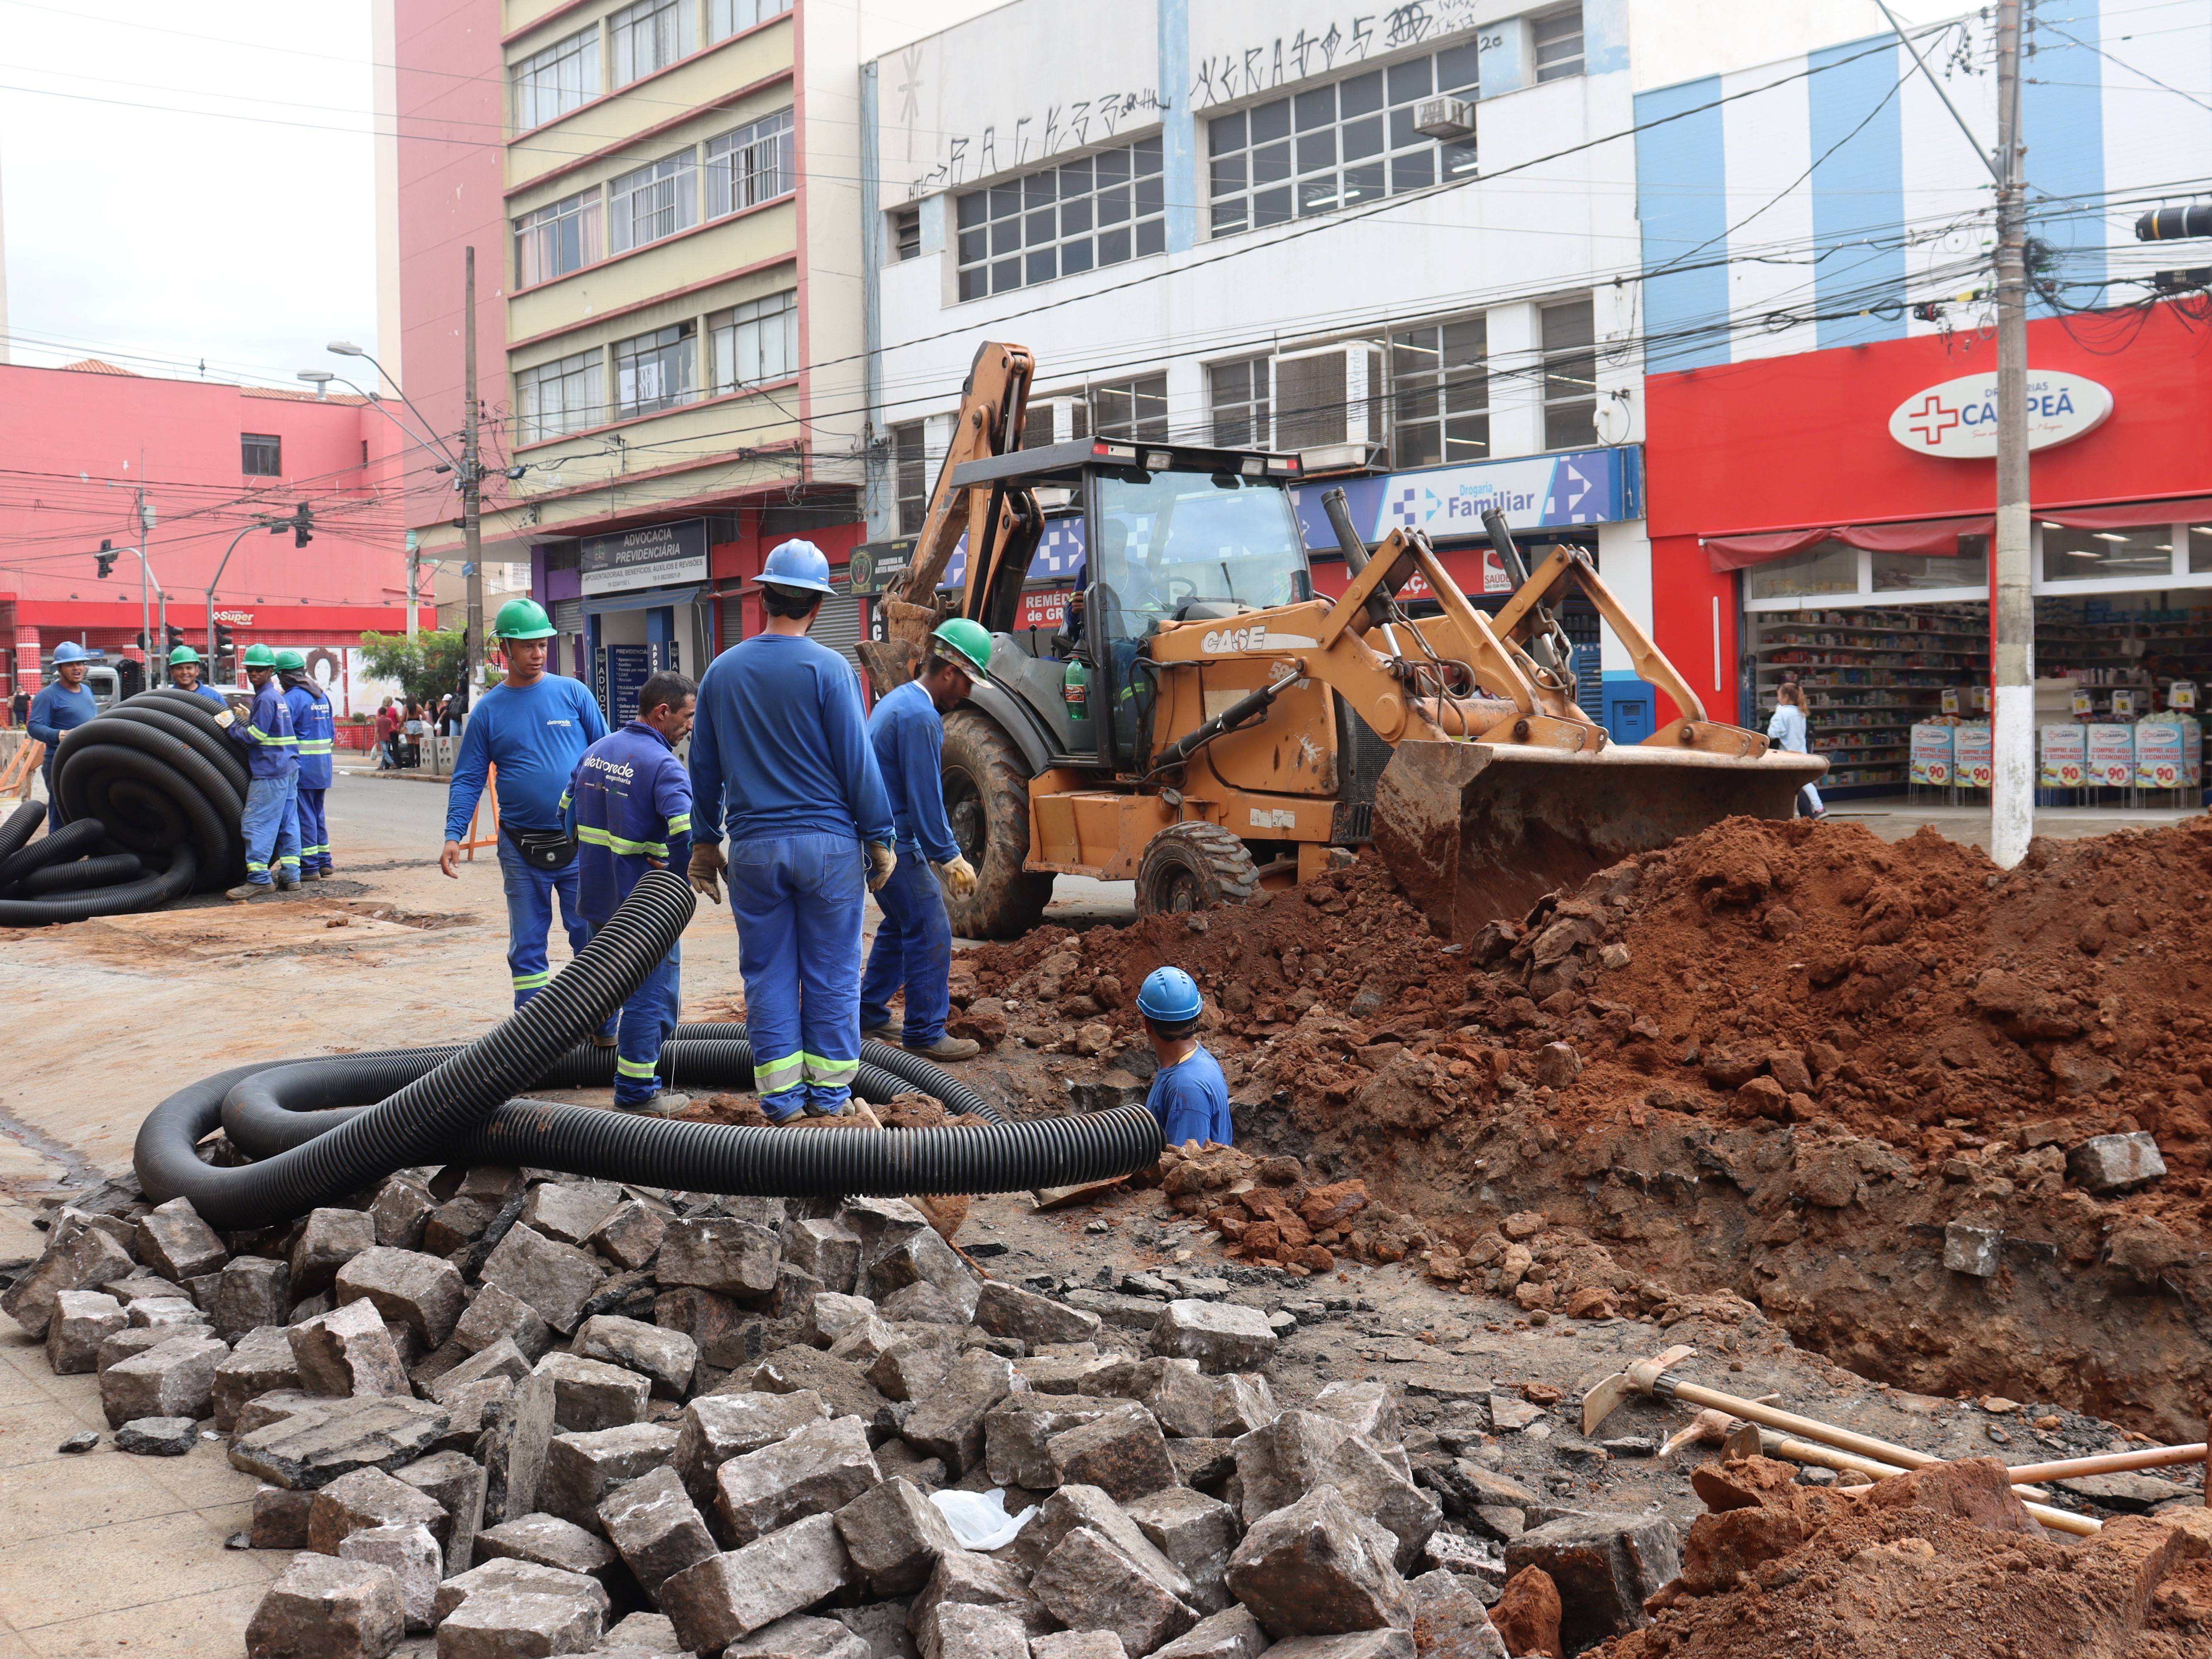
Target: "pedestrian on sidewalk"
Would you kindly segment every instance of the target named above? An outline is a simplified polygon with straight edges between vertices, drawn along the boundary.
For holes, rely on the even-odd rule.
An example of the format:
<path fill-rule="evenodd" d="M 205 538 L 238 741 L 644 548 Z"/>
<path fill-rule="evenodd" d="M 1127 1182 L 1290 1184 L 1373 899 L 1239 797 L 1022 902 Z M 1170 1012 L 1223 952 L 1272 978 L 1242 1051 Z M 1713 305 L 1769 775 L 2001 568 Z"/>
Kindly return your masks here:
<path fill-rule="evenodd" d="M 92 720 L 99 713 L 95 695 L 84 683 L 91 654 L 76 642 L 64 641 L 56 647 L 53 655 L 58 678 L 38 692 L 27 710 L 26 725 L 30 737 L 46 745 L 41 770 L 48 800 L 47 828 L 50 834 L 62 824 L 60 808 L 54 787 L 54 766 L 63 734 Z"/>
<path fill-rule="evenodd" d="M 1148 975 L 1140 988 L 1137 1008 L 1144 1019 L 1158 1066 L 1147 1094 L 1146 1107 L 1159 1122 L 1170 1146 L 1192 1142 L 1233 1145 L 1233 1130 L 1224 1078 L 1218 1061 L 1200 1043 L 1196 1034 L 1203 1012 L 1202 998 L 1193 978 L 1181 969 L 1163 966 Z"/>
<path fill-rule="evenodd" d="M 864 890 L 879 890 L 895 870 L 894 821 L 863 718 L 857 673 L 841 654 L 805 637 L 831 587 L 827 559 L 813 544 L 794 538 L 771 550 L 760 579 L 767 618 L 764 631 L 721 653 L 703 675 L 690 752 L 695 811 L 690 876 L 696 890 L 716 902 L 726 867 L 739 942 L 756 1083 L 763 1111 L 779 1125 L 807 1115 L 835 1117 L 844 1111 L 859 1066 L 859 989 Z M 726 861 L 722 848 L 726 815 L 731 848 Z"/>
<path fill-rule="evenodd" d="M 637 718 L 590 746 L 579 763 L 561 799 L 565 822 L 578 847 L 580 912 L 593 933 L 606 923 L 647 869 L 689 866 L 692 798 L 690 778 L 673 750 L 692 728 L 696 686 L 683 674 L 665 671 L 651 675 L 640 692 Z M 680 1002 L 680 941 L 621 1006 L 614 1100 L 617 1109 L 667 1115 L 689 1105 L 688 1097 L 661 1091 L 657 1070 L 660 1050 L 677 1023 Z"/>
<path fill-rule="evenodd" d="M 307 672 L 305 655 L 294 648 L 276 653 L 277 670 L 296 738 L 300 767 L 297 794 L 301 879 L 322 880 L 331 873 L 332 863 L 325 810 L 326 795 L 334 777 L 335 721 L 329 697 Z"/>
<path fill-rule="evenodd" d="M 868 719 L 869 738 L 891 805 L 898 860 L 890 878 L 875 895 L 884 918 L 874 940 L 860 988 L 861 1036 L 902 1042 L 908 1050 L 939 1060 L 967 1060 L 980 1053 L 979 1042 L 946 1035 L 952 935 L 940 880 L 957 896 L 974 891 L 978 878 L 952 837 L 944 807 L 941 766 L 943 712 L 957 707 L 987 675 L 991 638 L 979 623 L 955 617 L 936 629 L 921 675 L 882 697 Z M 887 1005 L 904 988 L 903 1028 L 893 1030 Z"/>
<path fill-rule="evenodd" d="M 171 684 L 177 689 L 195 694 L 210 701 L 218 708 L 228 708 L 228 703 L 221 692 L 205 683 L 202 678 L 202 660 L 192 647 L 179 645 L 171 653 L 167 661 Z"/>
<path fill-rule="evenodd" d="M 550 981 L 548 939 L 556 902 L 573 951 L 581 951 L 591 933 L 580 912 L 575 846 L 565 827 L 560 799 L 587 747 L 607 734 L 598 704 L 581 683 L 545 672 L 549 643 L 555 631 L 542 606 L 521 598 L 501 606 L 492 629 L 503 648 L 507 668 L 503 681 L 486 692 L 465 728 L 452 775 L 440 869 L 458 879 L 461 837 L 467 830 L 487 783 L 489 767 L 497 767 L 497 852 L 508 914 L 508 961 L 514 1004 L 518 1010 Z M 611 1019 L 601 1035 L 604 1047 L 614 1042 Z"/>
<path fill-rule="evenodd" d="M 395 769 L 399 763 L 396 750 L 396 739 L 400 726 L 400 718 L 391 697 L 384 697 L 375 717 L 374 728 L 380 755 L 379 769 Z"/>
<path fill-rule="evenodd" d="M 1786 752 L 1809 753 L 1808 720 L 1801 688 L 1794 680 L 1784 680 L 1776 689 L 1777 706 L 1766 734 Z M 1814 819 L 1824 817 L 1826 810 L 1816 788 L 1809 782 L 1801 787 L 1796 799 L 1797 815 Z"/>
<path fill-rule="evenodd" d="M 247 648 L 243 661 L 256 698 L 245 722 L 233 721 L 227 732 L 249 750 L 249 789 L 244 806 L 242 830 L 246 845 L 246 879 L 225 893 L 232 901 L 247 901 L 298 885 L 301 868 L 296 796 L 299 775 L 296 738 L 289 707 L 277 680 L 276 655 L 267 645 L 257 644 Z"/>

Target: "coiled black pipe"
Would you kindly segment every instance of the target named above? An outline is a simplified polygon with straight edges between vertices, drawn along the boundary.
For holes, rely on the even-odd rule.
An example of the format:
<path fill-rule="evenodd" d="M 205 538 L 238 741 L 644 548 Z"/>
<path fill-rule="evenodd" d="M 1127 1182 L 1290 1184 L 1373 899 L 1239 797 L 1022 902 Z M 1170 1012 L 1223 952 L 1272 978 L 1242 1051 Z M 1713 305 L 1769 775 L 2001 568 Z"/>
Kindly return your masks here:
<path fill-rule="evenodd" d="M 241 822 L 246 768 L 214 717 L 217 711 L 203 698 L 195 710 L 173 692 L 143 703 L 137 697 L 65 733 L 56 757 L 52 786 L 65 821 L 97 818 L 118 848 L 147 856 L 159 856 L 182 842 L 193 846 L 203 882 L 212 887 L 227 886 L 246 874 Z"/>
<path fill-rule="evenodd" d="M 41 840 L 37 841 L 0 860 L 0 891 L 34 872 L 52 864 L 82 859 L 99 849 L 106 840 L 105 828 L 95 819 L 65 823 Z"/>
<path fill-rule="evenodd" d="M 26 800 L 0 826 L 0 859 L 7 858 L 27 844 L 46 817 L 46 807 L 36 800 Z"/>
<path fill-rule="evenodd" d="M 951 1114 L 981 1116 L 995 1124 L 1008 1121 L 988 1098 L 936 1064 L 896 1046 L 866 1038 L 862 1043 L 860 1058 L 865 1066 L 876 1066 L 941 1102 Z M 702 1022 L 678 1024 L 671 1042 L 749 1041 L 748 1027 L 744 1023 Z M 865 1097 L 874 1101 L 884 1097 L 867 1094 Z"/>
<path fill-rule="evenodd" d="M 132 914 L 157 908 L 191 891 L 198 872 L 195 854 L 190 847 L 179 847 L 167 869 L 137 880 L 80 892 L 56 894 L 44 898 L 0 900 L 0 927 L 33 927 L 80 921 L 100 916 Z"/>
<path fill-rule="evenodd" d="M 36 898 L 58 893 L 117 885 L 133 881 L 147 873 L 142 860 L 135 854 L 125 853 L 85 858 L 74 862 L 46 866 L 23 878 L 20 884 L 21 896 Z"/>
<path fill-rule="evenodd" d="M 204 1164 L 193 1151 L 199 1139 L 219 1123 L 223 1095 L 258 1067 L 234 1071 L 215 1093 L 209 1080 L 171 1097 L 146 1118 L 134 1149 L 134 1165 L 143 1188 L 155 1202 L 185 1194 L 210 1225 L 234 1229 L 273 1224 L 362 1188 L 398 1169 L 443 1160 L 500 1104 L 533 1081 L 548 1064 L 600 1025 L 667 954 L 692 915 L 696 901 L 686 878 L 670 871 L 650 871 L 641 877 L 615 915 L 545 988 L 495 1030 L 326 1133 L 269 1160 L 222 1170 Z"/>

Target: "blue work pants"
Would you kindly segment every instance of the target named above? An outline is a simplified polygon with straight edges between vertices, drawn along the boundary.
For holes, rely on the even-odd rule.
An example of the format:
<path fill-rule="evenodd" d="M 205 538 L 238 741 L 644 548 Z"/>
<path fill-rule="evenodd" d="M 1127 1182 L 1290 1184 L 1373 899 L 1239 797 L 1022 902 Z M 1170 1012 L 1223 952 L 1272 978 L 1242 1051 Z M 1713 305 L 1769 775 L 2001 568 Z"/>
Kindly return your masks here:
<path fill-rule="evenodd" d="M 632 1107 L 649 1103 L 660 1091 L 658 1064 L 662 1047 L 677 1024 L 680 1001 L 680 941 L 622 1006 L 618 1018 L 617 1078 L 613 1095 L 617 1106 Z"/>
<path fill-rule="evenodd" d="M 49 835 L 63 826 L 53 773 L 54 757 L 51 752 L 41 763 L 40 771 L 48 799 L 47 829 Z"/>
<path fill-rule="evenodd" d="M 860 992 L 861 1028 L 869 1030 L 887 1022 L 890 999 L 904 987 L 903 1043 L 911 1047 L 928 1047 L 942 1036 L 949 1011 L 949 979 L 952 935 L 942 890 L 919 847 L 901 846 L 894 873 L 875 896 L 884 917 L 872 947 Z"/>
<path fill-rule="evenodd" d="M 301 867 L 297 811 L 297 772 L 274 778 L 251 777 L 242 817 L 248 883 L 256 885 L 269 885 L 273 875 L 296 881 Z"/>
<path fill-rule="evenodd" d="M 866 854 L 856 837 L 807 833 L 732 842 L 726 874 L 732 910 L 738 929 L 756 1084 L 765 1113 L 781 1122 L 804 1109 L 823 1115 L 842 1111 L 858 1069 L 860 948 L 866 892 Z"/>
<path fill-rule="evenodd" d="M 547 985 L 550 977 L 547 946 L 557 896 L 562 924 L 574 953 L 582 951 L 593 929 L 580 915 L 579 870 L 574 859 L 560 871 L 544 871 L 530 864 L 503 833 L 496 844 L 508 915 L 509 939 L 507 957 L 512 979 L 514 1005 L 519 1009 Z"/>
<path fill-rule="evenodd" d="M 301 787 L 297 793 L 301 867 L 327 872 L 333 867 L 325 811 L 327 788 Z"/>

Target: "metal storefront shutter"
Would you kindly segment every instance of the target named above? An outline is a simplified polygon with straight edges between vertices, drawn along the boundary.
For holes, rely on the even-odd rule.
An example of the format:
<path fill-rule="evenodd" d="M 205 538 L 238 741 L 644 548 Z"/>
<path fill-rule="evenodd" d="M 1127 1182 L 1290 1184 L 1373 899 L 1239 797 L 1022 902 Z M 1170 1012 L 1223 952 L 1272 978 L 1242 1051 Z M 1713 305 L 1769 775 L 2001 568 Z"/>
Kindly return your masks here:
<path fill-rule="evenodd" d="M 553 621 L 557 632 L 565 635 L 580 634 L 585 631 L 585 616 L 581 598 L 556 601 L 553 610 Z"/>
<path fill-rule="evenodd" d="M 738 643 L 744 637 L 744 598 L 739 593 L 731 593 L 720 600 L 720 648 L 726 650 Z"/>
<path fill-rule="evenodd" d="M 861 665 L 855 647 L 861 636 L 860 600 L 852 595 L 837 595 L 826 599 L 811 631 L 811 638 L 842 653 L 858 672 Z M 833 582 L 841 573 L 833 573 Z"/>

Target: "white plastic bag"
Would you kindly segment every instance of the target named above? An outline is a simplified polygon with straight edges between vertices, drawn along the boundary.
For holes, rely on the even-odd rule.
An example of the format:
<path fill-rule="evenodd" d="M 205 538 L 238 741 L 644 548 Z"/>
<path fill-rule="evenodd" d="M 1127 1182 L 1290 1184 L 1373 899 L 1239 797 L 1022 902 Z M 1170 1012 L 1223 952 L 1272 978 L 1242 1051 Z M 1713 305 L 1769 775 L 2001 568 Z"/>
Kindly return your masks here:
<path fill-rule="evenodd" d="M 1003 1488 L 994 1488 L 983 1493 L 956 1490 L 941 1490 L 930 1494 L 930 1501 L 941 1510 L 962 1547 L 980 1552 L 994 1551 L 1012 1541 L 1037 1509 L 1033 1505 L 1010 1517 L 1003 1504 Z"/>

